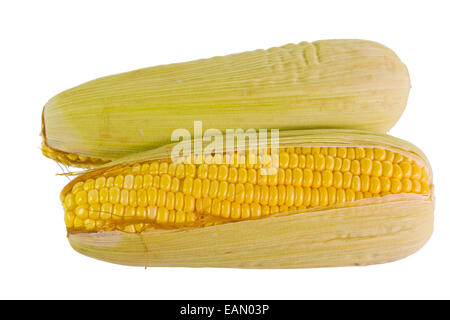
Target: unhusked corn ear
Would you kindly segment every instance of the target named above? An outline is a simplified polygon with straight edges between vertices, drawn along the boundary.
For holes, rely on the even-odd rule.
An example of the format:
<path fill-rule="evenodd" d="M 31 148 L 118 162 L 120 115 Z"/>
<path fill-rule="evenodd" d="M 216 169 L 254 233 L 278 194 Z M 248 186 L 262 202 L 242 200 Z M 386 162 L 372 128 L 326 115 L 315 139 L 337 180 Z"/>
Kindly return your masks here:
<path fill-rule="evenodd" d="M 75 249 L 90 256 L 118 263 L 135 265 L 264 267 L 299 267 L 377 263 L 400 258 L 417 250 L 431 235 L 433 216 L 433 190 L 431 169 L 425 157 L 418 149 L 403 141 L 385 135 L 345 130 L 304 130 L 282 133 L 278 147 L 269 149 L 264 155 L 247 148 L 207 157 L 167 158 L 171 146 L 131 156 L 108 166 L 85 173 L 66 186 L 61 195 L 65 211 L 65 219 L 70 241 Z M 229 159 L 238 159 L 238 154 L 245 157 L 246 161 L 229 163 Z M 277 170 L 271 165 L 277 161 L 280 165 Z M 203 241 L 209 242 L 211 248 L 206 249 Z M 298 229 L 292 229 L 290 224 L 296 225 Z"/>
<path fill-rule="evenodd" d="M 203 129 L 252 128 L 302 129 L 309 128 L 350 128 L 385 132 L 395 124 L 406 105 L 410 83 L 407 69 L 392 51 L 378 43 L 361 40 L 325 40 L 311 43 L 290 44 L 280 47 L 182 63 L 147 68 L 94 80 L 56 95 L 44 107 L 42 121 L 43 153 L 48 157 L 74 166 L 95 166 L 133 152 L 147 150 L 169 143 L 173 130 L 180 128 L 188 129 L 192 135 L 194 121 L 202 121 Z"/>

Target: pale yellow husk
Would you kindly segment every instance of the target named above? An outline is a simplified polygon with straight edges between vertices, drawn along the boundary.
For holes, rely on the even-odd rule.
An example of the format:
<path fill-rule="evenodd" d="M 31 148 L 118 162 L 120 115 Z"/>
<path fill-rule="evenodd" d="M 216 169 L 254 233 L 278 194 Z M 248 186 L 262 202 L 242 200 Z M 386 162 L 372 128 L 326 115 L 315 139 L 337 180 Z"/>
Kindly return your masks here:
<path fill-rule="evenodd" d="M 289 44 L 285 46 L 181 63 L 153 67 L 97 79 L 63 92 L 50 99 L 45 106 L 42 119 L 43 125 L 44 155 L 70 165 L 95 166 L 131 153 L 157 147 L 171 142 L 171 135 L 174 129 L 184 128 L 193 133 L 193 121 L 203 121 L 203 130 L 210 128 L 222 130 L 229 128 L 276 128 L 282 130 L 314 128 L 350 128 L 386 132 L 395 124 L 406 106 L 410 85 L 407 68 L 391 50 L 375 42 L 360 40 L 324 40 L 311 43 Z"/>
<path fill-rule="evenodd" d="M 130 234 L 122 232 L 106 232 L 70 234 L 69 241 L 74 249 L 87 256 L 114 263 L 135 266 L 202 267 L 265 268 L 290 268 L 365 265 L 389 262 L 403 258 L 415 252 L 422 247 L 431 235 L 433 228 L 433 201 L 417 195 L 409 195 L 404 197 L 374 198 L 372 204 L 360 205 L 354 207 L 338 208 L 256 220 L 239 222 L 197 229 L 175 230 L 161 230 L 140 234 Z"/>

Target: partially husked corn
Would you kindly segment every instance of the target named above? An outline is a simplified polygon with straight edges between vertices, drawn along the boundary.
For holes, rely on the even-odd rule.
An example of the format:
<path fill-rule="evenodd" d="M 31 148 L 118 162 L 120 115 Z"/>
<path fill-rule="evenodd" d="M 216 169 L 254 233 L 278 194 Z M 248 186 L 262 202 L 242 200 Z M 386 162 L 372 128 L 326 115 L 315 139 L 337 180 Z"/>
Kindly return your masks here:
<path fill-rule="evenodd" d="M 65 211 L 65 219 L 71 245 L 78 251 L 89 256 L 120 264 L 144 266 L 163 266 L 281 268 L 372 264 L 400 259 L 418 250 L 427 240 L 432 233 L 434 201 L 431 167 L 422 152 L 411 144 L 386 135 L 349 130 L 302 130 L 280 133 L 279 147 L 271 147 L 262 154 L 247 148 L 206 156 L 170 158 L 173 145 L 130 156 L 100 168 L 88 171 L 75 179 L 63 190 L 61 197 Z"/>
<path fill-rule="evenodd" d="M 205 159 L 199 164 L 172 163 L 171 159 L 142 162 L 125 166 L 113 173 L 78 180 L 64 196 L 65 217 L 67 228 L 72 231 L 81 231 L 120 230 L 130 232 L 141 232 L 159 228 L 197 227 L 242 220 L 263 218 L 270 215 L 296 213 L 309 209 L 353 202 L 362 199 L 402 193 L 413 193 L 430 196 L 429 178 L 425 168 L 402 154 L 381 148 L 326 147 L 299 147 L 279 150 L 279 169 L 272 174 L 259 155 L 255 164 L 226 164 L 224 156 Z M 271 163 L 270 153 L 266 159 Z"/>
<path fill-rule="evenodd" d="M 140 152 L 168 144 L 175 129 L 183 128 L 194 134 L 194 121 L 202 121 L 203 131 L 211 128 L 224 131 L 229 128 L 279 129 L 344 128 L 386 132 L 396 123 L 406 105 L 410 84 L 407 68 L 391 50 L 375 42 L 360 40 L 324 40 L 310 43 L 306 42 L 207 59 L 148 68 L 97 79 L 60 93 L 48 101 L 43 110 L 42 119 L 43 155 L 65 164 L 83 167 L 95 167 L 134 152 Z"/>

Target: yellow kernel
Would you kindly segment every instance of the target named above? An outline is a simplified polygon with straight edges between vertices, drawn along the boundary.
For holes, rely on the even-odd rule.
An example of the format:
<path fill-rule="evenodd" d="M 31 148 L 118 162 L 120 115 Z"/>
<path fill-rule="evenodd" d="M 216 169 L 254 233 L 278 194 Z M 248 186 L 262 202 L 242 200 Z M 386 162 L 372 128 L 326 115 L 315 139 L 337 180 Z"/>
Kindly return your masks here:
<path fill-rule="evenodd" d="M 363 158 L 362 160 L 361 158 L 361 173 L 366 175 L 370 175 L 372 170 L 372 160 L 371 160 L 367 158 Z"/>
<path fill-rule="evenodd" d="M 217 197 L 218 193 L 219 186 L 219 182 L 217 180 L 213 180 L 212 182 L 211 180 L 208 196 L 213 199 Z"/>
<path fill-rule="evenodd" d="M 280 205 L 280 206 L 284 204 L 286 200 L 286 187 L 283 185 L 279 185 L 278 188 L 278 205 Z"/>
<path fill-rule="evenodd" d="M 232 219 L 239 219 L 241 216 L 241 205 L 239 203 L 233 202 L 231 206 L 231 215 L 230 215 Z"/>
<path fill-rule="evenodd" d="M 328 203 L 331 205 L 335 204 L 337 200 L 336 196 L 337 192 L 336 188 L 334 187 L 330 187 L 327 189 L 328 193 Z"/>
<path fill-rule="evenodd" d="M 104 188 L 100 189 L 99 193 L 99 197 L 100 203 L 104 203 L 108 202 L 109 198 L 109 192 L 108 188 Z"/>
<path fill-rule="evenodd" d="M 252 184 L 248 183 L 246 183 L 245 186 L 245 199 L 244 199 L 246 203 L 250 203 L 254 201 L 253 200 L 254 188 Z"/>
<path fill-rule="evenodd" d="M 355 200 L 360 200 L 364 198 L 364 196 L 362 192 L 356 192 L 355 195 Z"/>
<path fill-rule="evenodd" d="M 350 160 L 354 160 L 356 155 L 355 153 L 355 149 L 351 147 L 347 148 L 347 153 L 346 158 Z"/>
<path fill-rule="evenodd" d="M 93 204 L 98 203 L 98 190 L 96 189 L 91 189 L 93 190 L 89 190 L 88 195 L 88 199 L 87 199 L 89 204 Z"/>
<path fill-rule="evenodd" d="M 286 169 L 285 172 L 285 179 L 284 183 L 287 185 L 288 185 L 292 184 L 293 173 L 292 169 Z"/>
<path fill-rule="evenodd" d="M 400 193 L 402 190 L 402 184 L 400 180 L 396 178 L 392 178 L 390 182 L 391 182 L 390 192 L 395 193 Z"/>
<path fill-rule="evenodd" d="M 334 163 L 335 161 L 333 157 L 329 155 L 327 157 L 326 155 L 325 162 L 325 169 L 328 170 L 332 171 L 334 168 Z"/>
<path fill-rule="evenodd" d="M 421 182 L 417 180 L 413 180 L 412 183 L 412 192 L 417 193 L 421 193 Z"/>
<path fill-rule="evenodd" d="M 402 162 L 404 158 L 401 154 L 395 153 L 393 162 L 396 163 L 396 164 L 401 162 L 401 160 Z"/>
<path fill-rule="evenodd" d="M 333 176 L 333 186 L 338 189 L 341 188 L 342 188 L 343 182 L 343 174 L 340 172 L 335 172 Z"/>
<path fill-rule="evenodd" d="M 364 148 L 358 147 L 356 147 L 355 150 L 355 158 L 356 160 L 360 160 L 360 159 L 364 158 L 365 154 L 365 152 Z"/>
<path fill-rule="evenodd" d="M 345 172 L 343 175 L 343 182 L 342 187 L 345 189 L 347 189 L 351 187 L 352 180 L 352 176 L 351 172 Z"/>
<path fill-rule="evenodd" d="M 325 156 L 322 154 L 315 154 L 314 157 L 314 166 L 315 170 L 321 171 L 325 169 Z"/>
<path fill-rule="evenodd" d="M 211 214 L 215 216 L 220 216 L 221 210 L 221 201 L 217 199 L 215 199 L 212 201 Z"/>
<path fill-rule="evenodd" d="M 191 194 L 193 186 L 193 179 L 190 177 L 188 177 L 184 179 L 183 184 L 183 190 L 182 188 L 183 193 L 188 195 Z"/>
<path fill-rule="evenodd" d="M 319 193 L 318 189 L 314 188 L 311 191 L 311 207 L 315 207 L 319 206 L 320 202 Z"/>
<path fill-rule="evenodd" d="M 421 168 L 415 163 L 413 163 L 412 168 L 411 179 L 418 180 L 421 178 Z"/>
<path fill-rule="evenodd" d="M 158 189 L 157 201 L 156 205 L 159 207 L 164 207 L 165 205 L 166 196 L 166 192 L 165 191 L 160 189 L 159 191 Z"/>
<path fill-rule="evenodd" d="M 128 207 L 127 206 L 127 210 L 129 208 L 133 210 L 129 210 L 125 211 L 125 207 L 123 205 L 119 204 L 115 204 L 113 207 L 112 218 L 115 219 L 121 219 L 122 215 L 123 217 L 126 212 L 126 216 L 131 217 L 129 216 L 133 217 L 135 213 L 135 212 L 134 208 Z M 129 212 L 127 211 L 131 211 L 131 213 Z"/>
<path fill-rule="evenodd" d="M 269 193 L 270 195 L 269 187 L 265 185 L 264 185 L 262 186 L 261 187 L 261 200 L 260 200 L 262 205 L 267 205 L 269 202 Z"/>
<path fill-rule="evenodd" d="M 155 220 L 157 216 L 157 212 L 158 208 L 155 206 L 149 206 L 147 209 L 147 215 L 148 219 L 153 220 Z"/>
<path fill-rule="evenodd" d="M 310 206 L 311 202 L 311 188 L 307 187 L 305 188 L 303 188 L 303 206 L 307 208 L 308 207 Z"/>
<path fill-rule="evenodd" d="M 235 193 L 236 185 L 234 184 L 228 184 L 227 188 L 227 192 L 226 199 L 230 201 L 234 201 L 235 199 Z"/>
<path fill-rule="evenodd" d="M 313 170 L 314 168 L 314 155 L 310 154 L 306 155 L 306 168 L 309 169 Z"/>
<path fill-rule="evenodd" d="M 352 160 L 351 165 L 350 172 L 354 175 L 360 175 L 361 171 L 360 165 L 360 161 L 356 160 Z"/>
<path fill-rule="evenodd" d="M 196 215 L 194 214 L 196 213 L 189 212 L 191 213 L 186 213 L 186 222 L 188 223 L 192 223 L 196 221 L 197 219 Z"/>
<path fill-rule="evenodd" d="M 225 165 L 220 165 L 218 170 L 217 179 L 220 181 L 225 181 L 227 179 L 228 173 L 228 167 Z"/>
<path fill-rule="evenodd" d="M 421 182 L 421 188 L 422 194 L 427 195 L 429 195 L 430 191 L 429 189 L 429 185 L 427 183 Z"/>
<path fill-rule="evenodd" d="M 374 156 L 375 160 L 381 161 L 385 160 L 386 153 L 384 149 L 376 148 L 374 150 Z"/>
<path fill-rule="evenodd" d="M 410 162 L 403 161 L 399 164 L 403 174 L 404 179 L 405 178 L 410 178 L 412 173 L 412 166 Z"/>
<path fill-rule="evenodd" d="M 357 192 L 361 190 L 361 180 L 360 176 L 354 176 L 352 177 L 351 188 L 356 192 Z"/>
<path fill-rule="evenodd" d="M 321 186 L 322 182 L 322 177 L 321 172 L 317 171 L 314 171 L 313 176 L 313 182 L 312 187 L 315 188 L 319 188 Z"/>
<path fill-rule="evenodd" d="M 384 192 L 389 192 L 390 190 L 391 184 L 391 180 L 389 178 L 385 177 L 380 177 L 381 187 L 381 191 Z"/>
<path fill-rule="evenodd" d="M 335 158 L 334 160 L 334 164 L 333 171 L 339 171 L 341 169 L 342 165 L 342 159 L 340 158 Z"/>
<path fill-rule="evenodd" d="M 351 160 L 347 158 L 342 160 L 342 164 L 340 170 L 342 172 L 346 172 L 350 170 L 351 166 Z"/>
<path fill-rule="evenodd" d="M 252 203 L 250 207 L 251 211 L 251 218 L 260 218 L 262 213 L 261 206 L 257 203 Z"/>
<path fill-rule="evenodd" d="M 375 177 L 380 177 L 382 174 L 382 164 L 381 162 L 376 160 L 377 161 L 373 161 L 373 165 L 371 175 Z"/>
<path fill-rule="evenodd" d="M 184 201 L 185 199 L 184 211 L 187 212 L 193 212 L 195 209 L 195 199 L 194 197 L 190 195 L 186 195 Z"/>
<path fill-rule="evenodd" d="M 151 186 L 152 186 L 153 178 L 151 175 L 144 175 L 143 178 L 143 188 L 147 189 L 148 188 Z"/>
<path fill-rule="evenodd" d="M 218 172 L 218 166 L 216 165 L 210 165 L 208 169 L 208 179 L 213 180 L 215 180 L 217 178 Z"/>
<path fill-rule="evenodd" d="M 379 178 L 377 177 L 371 177 L 370 182 L 370 187 L 369 191 L 372 193 L 376 194 L 381 192 L 381 183 Z"/>
<path fill-rule="evenodd" d="M 86 204 L 88 200 L 88 195 L 86 191 L 83 190 L 78 192 L 75 195 L 75 200 L 76 204 L 81 205 Z"/>
<path fill-rule="evenodd" d="M 290 157 L 288 153 L 286 152 L 281 152 L 279 158 L 279 164 L 281 168 L 287 168 L 289 165 L 289 159 Z"/>
<path fill-rule="evenodd" d="M 278 175 L 275 171 L 274 173 L 268 175 L 268 185 L 270 186 L 274 186 L 278 184 Z"/>
<path fill-rule="evenodd" d="M 84 221 L 78 217 L 75 217 L 73 223 L 73 227 L 77 229 L 80 229 L 84 227 Z"/>
<path fill-rule="evenodd" d="M 136 190 L 130 190 L 129 193 L 129 205 L 133 207 L 136 207 L 137 205 L 137 195 Z"/>
<path fill-rule="evenodd" d="M 299 156 L 295 153 L 290 153 L 289 156 L 289 168 L 296 168 L 298 166 L 299 162 Z"/>
<path fill-rule="evenodd" d="M 75 216 L 72 211 L 66 211 L 64 216 L 65 222 L 67 228 L 72 228 L 74 226 L 74 222 Z"/>
<path fill-rule="evenodd" d="M 168 163 L 166 162 L 161 162 L 159 166 L 159 172 L 160 176 L 162 174 L 167 174 L 168 170 Z"/>
<path fill-rule="evenodd" d="M 344 189 L 337 189 L 336 196 L 336 203 L 341 204 L 339 203 L 344 203 L 346 200 L 346 194 Z"/>
<path fill-rule="evenodd" d="M 143 184 L 143 176 L 141 175 L 136 175 L 134 178 L 134 183 L 133 188 L 136 190 L 141 189 Z"/>
<path fill-rule="evenodd" d="M 276 170 L 278 171 L 278 184 L 285 184 L 285 169 L 278 168 L 280 169 Z"/>
<path fill-rule="evenodd" d="M 322 206 L 327 206 L 328 204 L 328 195 L 327 188 L 323 187 L 321 187 L 318 189 L 319 195 L 319 205 Z"/>
<path fill-rule="evenodd" d="M 178 178 L 173 178 L 171 184 L 171 189 L 169 189 L 173 192 L 175 192 L 179 191 L 180 181 Z"/>
<path fill-rule="evenodd" d="M 136 210 L 135 213 L 137 219 L 141 220 L 145 220 L 147 215 L 147 211 L 146 207 L 139 206 Z"/>
<path fill-rule="evenodd" d="M 184 164 L 180 163 L 179 162 L 176 166 L 175 172 L 175 176 L 179 179 L 183 179 L 185 176 L 185 168 Z M 207 166 L 205 165 L 200 165 L 199 169 L 199 173 L 197 174 L 201 175 L 200 174 L 201 169 L 200 168 L 204 167 L 203 166 L 207 168 Z M 204 175 L 205 173 L 205 177 L 202 178 L 204 178 L 206 177 L 206 173 L 207 171 L 202 172 Z"/>
<path fill-rule="evenodd" d="M 403 173 L 401 168 L 398 164 L 394 164 L 393 166 L 392 175 L 393 178 L 402 179 L 403 177 Z"/>
<path fill-rule="evenodd" d="M 94 188 L 95 188 L 95 181 L 93 179 L 90 179 L 86 180 L 83 186 L 84 191 L 88 192 L 90 190 Z"/>
<path fill-rule="evenodd" d="M 203 198 L 202 201 L 202 208 L 203 212 L 210 214 L 211 212 L 212 203 L 212 199 L 210 198 Z"/>
<path fill-rule="evenodd" d="M 196 173 L 196 166 L 193 164 L 186 164 L 185 167 L 185 171 L 186 177 L 194 178 Z"/>
<path fill-rule="evenodd" d="M 176 211 L 175 216 L 175 222 L 176 224 L 180 224 L 181 225 L 185 223 L 186 219 L 186 214 L 182 211 Z"/>
<path fill-rule="evenodd" d="M 393 162 L 395 157 L 395 156 L 394 152 L 390 151 L 391 150 L 386 150 L 385 158 L 384 160 L 389 162 Z"/>
<path fill-rule="evenodd" d="M 168 209 L 161 207 L 160 206 L 157 211 L 156 223 L 160 224 L 164 224 L 168 223 L 169 217 L 169 213 Z"/>
<path fill-rule="evenodd" d="M 92 204 L 89 208 L 89 218 L 94 220 L 99 219 L 100 215 L 101 206 L 97 203 L 94 204 Z"/>
<path fill-rule="evenodd" d="M 106 187 L 110 188 L 114 186 L 114 177 L 108 177 L 106 181 Z"/>
<path fill-rule="evenodd" d="M 159 176 L 155 176 L 154 175 L 153 180 L 152 186 L 158 188 L 160 187 L 160 178 L 162 178 L 158 175 Z"/>
<path fill-rule="evenodd" d="M 100 210 L 100 218 L 103 220 L 110 220 L 112 214 L 113 208 L 112 204 L 108 203 L 103 203 Z"/>
<path fill-rule="evenodd" d="M 111 202 L 113 204 L 119 203 L 120 199 L 120 189 L 116 187 L 111 187 L 109 191 L 109 202 Z"/>
<path fill-rule="evenodd" d="M 299 160 L 298 167 L 303 169 L 306 168 L 306 156 L 304 155 L 299 155 Z"/>
<path fill-rule="evenodd" d="M 294 189 L 294 202 L 295 206 L 299 207 L 303 205 L 304 192 L 302 187 L 296 186 Z"/>
<path fill-rule="evenodd" d="M 231 210 L 231 202 L 227 200 L 225 200 L 221 202 L 221 206 L 220 215 L 224 218 L 230 218 Z"/>
<path fill-rule="evenodd" d="M 153 206 L 155 206 L 157 201 L 158 194 L 158 190 L 154 187 L 152 187 L 148 189 L 147 194 L 148 205 Z"/>
<path fill-rule="evenodd" d="M 392 177 L 393 173 L 393 165 L 392 163 L 387 161 L 383 161 L 382 164 L 382 174 L 384 177 L 388 177 L 388 178 Z"/>
<path fill-rule="evenodd" d="M 231 183 L 236 183 L 238 178 L 238 170 L 235 168 L 233 167 L 229 169 L 228 176 L 228 182 Z"/>
<path fill-rule="evenodd" d="M 365 158 L 367 158 L 371 160 L 374 160 L 374 149 L 372 148 L 365 148 Z"/>
<path fill-rule="evenodd" d="M 295 168 L 294 170 L 293 168 L 293 185 L 296 186 L 301 186 L 303 182 L 303 171 L 300 169 L 299 168 Z"/>
<path fill-rule="evenodd" d="M 200 178 L 196 178 L 193 182 L 192 193 L 193 197 L 197 199 L 201 197 L 202 193 L 202 181 Z"/>
<path fill-rule="evenodd" d="M 235 196 L 235 200 L 237 203 L 241 203 L 244 202 L 245 198 L 245 188 L 243 184 L 237 184 L 236 187 Z"/>
<path fill-rule="evenodd" d="M 275 186 L 270 186 L 269 193 L 269 206 L 273 206 L 277 205 L 278 201 L 278 188 Z"/>
<path fill-rule="evenodd" d="M 166 205 L 167 209 L 172 210 L 175 208 L 175 194 L 172 192 L 168 192 L 166 195 Z"/>
<path fill-rule="evenodd" d="M 104 188 L 106 184 L 106 178 L 104 177 L 100 177 L 95 180 L 95 188 L 98 189 Z"/>
<path fill-rule="evenodd" d="M 337 150 L 337 156 L 340 158 L 345 158 L 347 154 L 347 148 L 343 147 L 338 147 Z"/>
<path fill-rule="evenodd" d="M 129 174 L 125 176 L 124 181 L 123 187 L 126 189 L 131 190 L 133 188 L 134 182 L 134 176 L 130 174 Z"/>
<path fill-rule="evenodd" d="M 247 182 L 247 170 L 243 168 L 239 168 L 238 173 L 238 182 L 243 184 Z"/>
<path fill-rule="evenodd" d="M 312 170 L 310 169 L 305 169 L 303 173 L 303 184 L 301 184 L 305 187 L 311 187 L 313 183 L 314 175 Z"/>
<path fill-rule="evenodd" d="M 271 206 L 270 209 L 270 214 L 275 214 L 279 212 L 280 212 L 280 210 L 279 206 Z"/>
<path fill-rule="evenodd" d="M 412 181 L 409 179 L 402 179 L 402 192 L 411 192 L 412 190 Z"/>
<path fill-rule="evenodd" d="M 228 183 L 224 181 L 221 181 L 219 184 L 217 196 L 219 200 L 223 200 L 227 198 L 227 195 Z"/>
<path fill-rule="evenodd" d="M 137 192 L 137 202 L 138 206 L 147 206 L 147 192 L 143 189 L 139 189 Z"/>
<path fill-rule="evenodd" d="M 351 202 L 355 201 L 356 197 L 355 191 L 351 189 L 347 189 L 346 192 L 346 200 L 347 202 Z"/>
<path fill-rule="evenodd" d="M 77 217 L 83 220 L 87 219 L 89 216 L 89 207 L 86 205 L 81 205 L 77 207 L 76 208 L 74 212 Z"/>
<path fill-rule="evenodd" d="M 159 162 L 157 161 L 155 161 L 151 163 L 149 169 L 149 173 L 153 175 L 157 175 L 159 172 Z"/>
<path fill-rule="evenodd" d="M 169 191 L 170 189 L 171 180 L 171 176 L 167 174 L 162 174 L 161 177 L 160 184 L 160 188 L 165 191 Z"/>
<path fill-rule="evenodd" d="M 70 210 L 75 208 L 76 206 L 75 198 L 74 198 L 73 194 L 70 193 L 65 197 L 64 201 L 64 205 L 66 209 Z M 98 202 L 98 195 L 97 197 L 97 201 L 94 202 Z M 88 202 L 89 200 L 89 193 L 88 195 Z"/>
<path fill-rule="evenodd" d="M 337 157 L 337 147 L 330 147 L 328 148 L 328 152 L 327 154 L 332 157 L 334 158 Z"/>

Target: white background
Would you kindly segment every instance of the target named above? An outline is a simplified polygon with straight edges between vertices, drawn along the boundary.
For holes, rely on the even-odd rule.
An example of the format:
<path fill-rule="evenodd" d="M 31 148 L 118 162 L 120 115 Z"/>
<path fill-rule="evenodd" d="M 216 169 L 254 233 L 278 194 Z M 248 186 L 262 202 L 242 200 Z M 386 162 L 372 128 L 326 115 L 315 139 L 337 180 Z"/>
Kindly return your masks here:
<path fill-rule="evenodd" d="M 449 104 L 450 44 L 448 35 L 450 30 L 448 1 L 272 1 L 154 1 L 80 1 L 5 1 L 0 4 L 0 89 L 2 150 L 0 172 L 0 298 L 125 298 L 168 299 L 251 299 L 380 298 L 450 298 L 450 226 L 449 197 L 450 191 Z M 282 45 L 287 43 L 331 38 L 359 38 L 377 41 L 393 49 L 409 68 L 412 85 L 408 106 L 401 119 L 390 133 L 413 142 L 428 155 L 434 170 L 436 195 L 435 230 L 431 240 L 417 253 L 403 260 L 383 265 L 323 269 L 265 270 L 161 268 L 135 268 L 110 264 L 85 257 L 72 250 L 67 240 L 59 194 L 68 178 L 55 175 L 63 171 L 57 164 L 43 157 L 40 152 L 41 111 L 47 100 L 61 91 L 97 77 L 144 67 Z"/>

